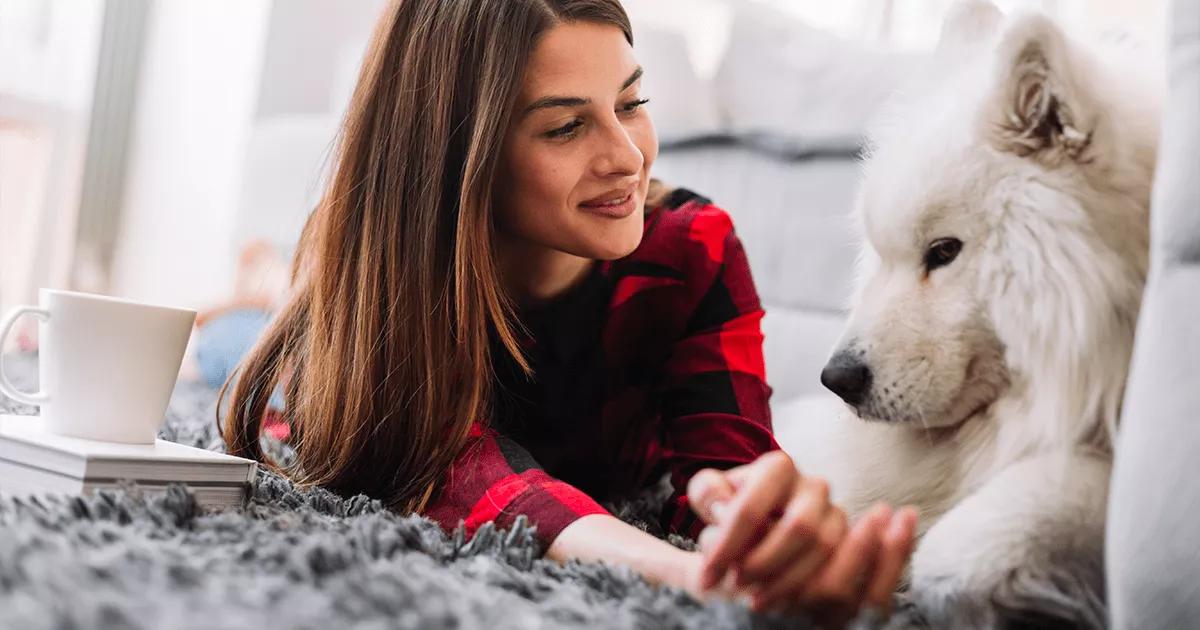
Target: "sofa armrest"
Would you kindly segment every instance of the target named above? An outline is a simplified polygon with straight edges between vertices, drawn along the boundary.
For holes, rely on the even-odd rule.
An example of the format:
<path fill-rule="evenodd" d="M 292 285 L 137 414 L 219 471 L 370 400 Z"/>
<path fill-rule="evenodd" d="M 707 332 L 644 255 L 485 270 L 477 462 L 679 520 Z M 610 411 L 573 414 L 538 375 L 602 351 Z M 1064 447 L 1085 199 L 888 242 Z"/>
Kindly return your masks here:
<path fill-rule="evenodd" d="M 1200 0 L 1175 0 L 1171 12 L 1170 75 L 1152 206 L 1152 265 L 1143 302 L 1125 399 L 1110 497 L 1106 557 L 1112 628 L 1192 628 L 1200 617 L 1200 490 L 1200 156 Z"/>

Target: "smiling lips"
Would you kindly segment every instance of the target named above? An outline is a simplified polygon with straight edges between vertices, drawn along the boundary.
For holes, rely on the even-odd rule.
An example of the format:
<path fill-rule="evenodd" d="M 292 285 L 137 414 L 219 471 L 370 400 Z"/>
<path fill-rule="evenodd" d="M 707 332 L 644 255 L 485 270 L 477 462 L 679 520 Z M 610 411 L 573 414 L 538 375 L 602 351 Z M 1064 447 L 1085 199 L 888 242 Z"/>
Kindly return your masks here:
<path fill-rule="evenodd" d="M 579 203 L 580 209 L 590 213 L 609 218 L 619 219 L 627 217 L 637 210 L 635 206 L 637 186 L 635 185 L 624 189 L 610 191 L 598 197 Z"/>

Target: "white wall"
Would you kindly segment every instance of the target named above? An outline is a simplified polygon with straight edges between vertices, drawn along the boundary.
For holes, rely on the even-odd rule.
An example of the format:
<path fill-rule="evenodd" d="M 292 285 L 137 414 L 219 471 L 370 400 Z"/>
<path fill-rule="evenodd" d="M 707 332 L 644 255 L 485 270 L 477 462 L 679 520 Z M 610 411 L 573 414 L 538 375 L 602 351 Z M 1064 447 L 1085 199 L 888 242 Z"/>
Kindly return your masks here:
<path fill-rule="evenodd" d="M 114 260 L 112 293 L 130 298 L 190 307 L 205 307 L 226 297 L 233 286 L 235 256 L 232 236 L 246 140 L 250 131 L 257 99 L 270 6 L 269 0 L 157 0 L 152 8 L 132 143 L 121 228 Z"/>
<path fill-rule="evenodd" d="M 329 113 L 332 105 L 331 95 L 341 87 L 336 84 L 341 78 L 343 55 L 349 54 L 355 57 L 352 63 L 356 66 L 372 29 L 385 4 L 384 0 L 286 0 L 274 3 L 270 14 L 260 91 L 256 111 L 257 117 L 264 118 L 280 115 Z"/>
<path fill-rule="evenodd" d="M 122 226 L 114 262 L 112 292 L 123 296 L 205 309 L 232 298 L 239 250 L 252 238 L 265 238 L 282 246 L 293 241 L 318 192 L 320 169 L 364 47 L 384 0 L 247 0 L 157 0 L 151 17 Z"/>
<path fill-rule="evenodd" d="M 385 4 L 384 0 L 289 0 L 272 4 L 253 129 L 250 135 L 234 230 L 237 248 L 254 240 L 265 240 L 277 246 L 281 259 L 289 256 L 308 214 L 318 201 L 328 168 L 333 141 L 356 80 L 369 36 Z"/>
<path fill-rule="evenodd" d="M 75 236 L 76 217 L 103 8 L 101 0 L 77 0 L 69 3 L 40 0 L 0 0 L 0 313 L 17 304 L 36 302 L 39 287 L 61 288 L 67 285 Z M 19 323 L 17 336 L 34 334 L 36 320 L 27 318 Z"/>
<path fill-rule="evenodd" d="M 99 0 L 73 0 L 69 2 L 46 0 L 0 0 L 0 96 L 19 98 L 24 101 L 49 103 L 80 114 L 86 113 L 91 104 L 96 52 L 98 47 L 103 3 Z"/>

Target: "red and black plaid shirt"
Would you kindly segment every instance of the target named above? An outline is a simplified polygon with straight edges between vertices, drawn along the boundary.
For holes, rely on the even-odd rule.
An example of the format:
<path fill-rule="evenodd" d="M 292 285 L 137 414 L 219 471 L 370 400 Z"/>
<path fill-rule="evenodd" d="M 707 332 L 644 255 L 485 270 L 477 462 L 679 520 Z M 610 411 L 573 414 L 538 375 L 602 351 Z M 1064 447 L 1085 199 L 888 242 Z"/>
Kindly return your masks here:
<path fill-rule="evenodd" d="M 487 427 L 478 425 L 426 514 L 450 530 L 462 522 L 470 533 L 489 520 L 505 528 L 521 513 L 537 525 L 540 542 L 547 547 L 568 524 L 587 514 L 607 513 L 596 501 L 637 492 L 669 474 L 674 491 L 661 516 L 664 529 L 695 537 L 703 526 L 690 509 L 685 492 L 689 478 L 704 467 L 725 469 L 747 463 L 778 447 L 772 435 L 760 324 L 763 314 L 744 251 L 727 214 L 707 200 L 682 188 L 646 215 L 644 239 L 631 256 L 599 265 L 578 289 L 549 306 L 520 316 L 532 335 L 525 348 L 534 370 L 533 380 L 525 378 L 505 352 L 497 351 L 494 415 Z"/>

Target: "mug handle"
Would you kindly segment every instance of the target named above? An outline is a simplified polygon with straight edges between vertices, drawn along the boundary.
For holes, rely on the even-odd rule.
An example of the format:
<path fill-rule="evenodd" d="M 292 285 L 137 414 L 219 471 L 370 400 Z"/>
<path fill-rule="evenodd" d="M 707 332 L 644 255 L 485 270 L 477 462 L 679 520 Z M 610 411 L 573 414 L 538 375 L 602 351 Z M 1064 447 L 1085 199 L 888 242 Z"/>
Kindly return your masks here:
<path fill-rule="evenodd" d="M 4 370 L 4 362 L 0 359 L 0 392 L 16 401 L 31 405 L 42 405 L 49 401 L 49 395 L 44 391 L 33 393 L 20 392 L 9 380 Z M 20 306 L 9 312 L 0 324 L 0 349 L 4 346 L 7 338 L 16 321 L 24 314 L 31 314 L 44 321 L 48 321 L 50 316 L 49 311 L 31 306 Z"/>

